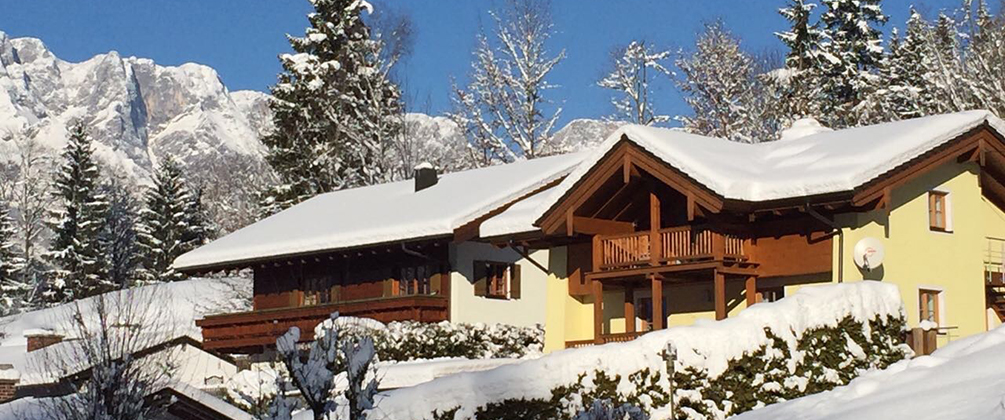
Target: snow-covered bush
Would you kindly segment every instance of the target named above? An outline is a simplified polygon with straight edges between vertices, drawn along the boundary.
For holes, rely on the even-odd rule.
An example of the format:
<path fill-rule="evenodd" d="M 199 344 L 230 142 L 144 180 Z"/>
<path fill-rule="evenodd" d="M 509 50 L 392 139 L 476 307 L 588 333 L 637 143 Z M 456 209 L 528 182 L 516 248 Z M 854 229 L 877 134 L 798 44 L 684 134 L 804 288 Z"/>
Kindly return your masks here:
<path fill-rule="evenodd" d="M 575 420 L 649 420 L 649 416 L 638 407 L 628 404 L 624 404 L 620 406 L 614 406 L 609 400 L 595 400 L 589 409 L 576 416 Z"/>
<path fill-rule="evenodd" d="M 779 302 L 758 304 L 729 319 L 649 333 L 633 341 L 563 351 L 532 360 L 487 371 L 440 378 L 426 384 L 390 391 L 381 400 L 380 411 L 387 420 L 447 419 L 573 419 L 599 399 L 617 406 L 630 403 L 654 418 L 696 419 L 720 419 L 766 404 L 824 390 L 846 383 L 866 370 L 883 368 L 911 354 L 901 339 L 906 324 L 899 292 L 894 285 L 867 281 L 854 283 L 808 287 Z"/>
<path fill-rule="evenodd" d="M 542 326 L 528 327 L 519 327 L 501 324 L 455 324 L 445 321 L 438 323 L 424 323 L 412 321 L 390 322 L 385 328 L 373 335 L 380 359 L 386 361 L 405 361 L 446 357 L 459 357 L 472 359 L 495 358 L 516 358 L 541 355 L 544 333 Z"/>
<path fill-rule="evenodd" d="M 340 322 L 338 313 L 334 313 L 315 328 L 314 340 L 310 343 L 305 353 L 298 344 L 300 340 L 300 328 L 293 327 L 277 340 L 277 350 L 283 366 L 288 375 L 278 375 L 276 381 L 277 395 L 270 406 L 267 418 L 277 420 L 289 420 L 295 405 L 285 391 L 292 385 L 299 391 L 299 398 L 312 413 L 315 420 L 325 420 L 337 415 L 338 411 L 348 412 L 349 420 L 361 420 L 366 418 L 364 411 L 374 408 L 373 400 L 379 382 L 373 370 L 375 351 L 373 340 L 352 323 Z M 336 382 L 345 381 L 347 385 L 339 393 L 336 388 Z"/>

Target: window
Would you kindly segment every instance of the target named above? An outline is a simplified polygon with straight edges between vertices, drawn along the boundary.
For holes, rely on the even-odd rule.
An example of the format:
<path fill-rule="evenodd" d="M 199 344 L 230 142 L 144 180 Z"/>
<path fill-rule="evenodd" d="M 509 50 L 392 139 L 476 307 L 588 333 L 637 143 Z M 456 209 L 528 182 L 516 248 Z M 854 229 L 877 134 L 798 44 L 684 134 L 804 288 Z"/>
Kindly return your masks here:
<path fill-rule="evenodd" d="M 937 191 L 929 191 L 929 207 L 930 229 L 934 231 L 940 231 L 945 232 L 949 231 L 947 214 L 948 210 L 948 193 Z"/>
<path fill-rule="evenodd" d="M 399 277 L 397 281 L 396 295 L 400 296 L 413 295 L 426 295 L 431 294 L 431 283 L 430 278 L 434 271 L 431 266 L 422 265 L 401 268 Z"/>
<path fill-rule="evenodd" d="M 759 290 L 760 298 L 759 302 L 775 302 L 785 297 L 785 292 L 784 287 L 772 287 L 770 288 L 763 288 Z"/>
<path fill-rule="evenodd" d="M 516 299 L 520 298 L 520 266 L 516 264 L 498 262 L 480 261 L 474 261 L 473 267 L 475 295 L 498 299 Z"/>
<path fill-rule="evenodd" d="M 927 320 L 939 324 L 940 313 L 939 304 L 940 291 L 923 289 L 919 291 L 919 320 Z"/>

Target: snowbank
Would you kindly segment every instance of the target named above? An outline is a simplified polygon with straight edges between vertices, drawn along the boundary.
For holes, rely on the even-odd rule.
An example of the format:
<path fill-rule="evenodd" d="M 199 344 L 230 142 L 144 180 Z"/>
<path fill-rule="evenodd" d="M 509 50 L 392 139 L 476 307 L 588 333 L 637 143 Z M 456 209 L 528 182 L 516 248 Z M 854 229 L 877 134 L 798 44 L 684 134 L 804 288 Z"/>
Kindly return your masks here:
<path fill-rule="evenodd" d="M 955 341 L 929 355 L 899 362 L 884 370 L 871 372 L 856 379 L 847 385 L 825 392 L 773 405 L 733 417 L 737 420 L 813 419 L 822 420 L 958 419 L 963 420 L 1004 419 L 1005 413 L 1005 325 L 994 330 Z"/>
<path fill-rule="evenodd" d="M 827 327 L 836 328 L 845 320 L 852 319 L 867 329 L 871 321 L 904 318 L 899 292 L 895 285 L 867 281 L 862 282 L 803 288 L 792 296 L 777 302 L 756 305 L 727 320 L 673 328 L 648 334 L 634 341 L 562 351 L 534 360 L 477 373 L 466 373 L 437 379 L 419 386 L 390 391 L 377 400 L 376 417 L 394 420 L 432 419 L 443 413 L 454 413 L 446 418 L 461 419 L 473 418 L 478 410 L 489 405 L 518 400 L 552 401 L 554 390 L 579 384 L 588 389 L 601 379 L 617 377 L 616 392 L 622 396 L 640 390 L 639 373 L 646 372 L 654 382 L 646 385 L 666 390 L 669 386 L 666 362 L 662 355 L 669 342 L 677 348 L 676 371 L 692 370 L 703 372 L 710 380 L 724 373 L 732 361 L 771 345 L 776 338 L 782 340 L 790 356 L 785 360 L 794 370 L 796 364 L 811 360 L 815 355 L 797 347 L 804 332 Z M 649 412 L 658 414 L 666 403 L 645 396 L 638 401 Z M 585 402 L 579 397 L 561 401 L 568 415 L 584 408 Z"/>

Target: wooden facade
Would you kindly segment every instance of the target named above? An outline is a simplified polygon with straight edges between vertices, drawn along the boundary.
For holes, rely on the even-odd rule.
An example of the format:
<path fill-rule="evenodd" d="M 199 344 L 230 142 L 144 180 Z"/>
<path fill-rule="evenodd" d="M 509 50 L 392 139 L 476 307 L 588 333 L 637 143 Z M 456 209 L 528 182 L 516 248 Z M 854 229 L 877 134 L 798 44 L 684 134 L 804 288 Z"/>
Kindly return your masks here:
<path fill-rule="evenodd" d="M 713 291 L 713 309 L 717 319 L 724 319 L 728 314 L 727 289 L 733 283 L 741 284 L 747 306 L 758 302 L 758 279 L 766 278 L 775 282 L 800 276 L 815 275 L 831 276 L 833 248 L 832 227 L 797 208 L 756 214 L 739 203 L 730 203 L 627 141 L 622 141 L 538 221 L 546 235 L 564 235 L 574 243 L 568 247 L 569 293 L 574 296 L 590 298 L 594 305 L 594 339 L 567 343 L 573 346 L 630 340 L 642 333 L 632 321 L 625 321 L 625 332 L 613 334 L 604 330 L 604 292 L 612 290 L 621 291 L 624 297 L 623 318 L 635 321 L 637 313 L 635 294 L 644 290 L 651 296 L 650 321 L 645 324 L 645 329 L 661 329 L 665 327 L 664 315 L 672 308 L 664 308 L 664 298 L 678 286 L 708 283 Z M 834 197 L 821 197 L 833 207 Z"/>
<path fill-rule="evenodd" d="M 443 240 L 422 243 L 400 244 L 334 253 L 284 258 L 254 264 L 254 294 L 252 311 L 208 316 L 196 322 L 201 327 L 205 348 L 236 353 L 253 353 L 274 345 L 277 338 L 293 326 L 299 327 L 302 341 L 312 340 L 314 327 L 337 311 L 340 315 L 371 318 L 383 322 L 411 320 L 426 322 L 449 320 L 450 270 L 448 259 L 448 243 Z"/>

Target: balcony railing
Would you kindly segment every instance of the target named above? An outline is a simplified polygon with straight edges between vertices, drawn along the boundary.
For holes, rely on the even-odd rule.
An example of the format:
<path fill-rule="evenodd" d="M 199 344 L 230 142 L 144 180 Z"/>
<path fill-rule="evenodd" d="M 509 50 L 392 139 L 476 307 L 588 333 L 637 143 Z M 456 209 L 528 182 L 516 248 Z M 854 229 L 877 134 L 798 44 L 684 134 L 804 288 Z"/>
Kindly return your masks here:
<path fill-rule="evenodd" d="M 654 264 L 679 264 L 696 261 L 717 259 L 746 260 L 744 239 L 731 235 L 719 233 L 700 227 L 685 226 L 663 229 L 656 232 L 644 231 L 612 235 L 598 235 L 596 239 L 599 252 L 596 257 L 600 259 L 599 270 L 624 269 Z M 655 239 L 656 246 L 652 246 Z M 658 251 L 654 256 L 653 251 Z"/>
<path fill-rule="evenodd" d="M 314 328 L 334 312 L 338 312 L 343 316 L 351 316 L 371 318 L 383 322 L 411 320 L 423 322 L 438 322 L 448 319 L 449 309 L 447 297 L 433 295 L 406 296 L 350 301 L 313 306 L 272 309 L 208 316 L 195 322 L 202 330 L 204 348 L 210 349 L 222 349 L 235 352 L 274 345 L 278 337 L 295 325 L 301 332 L 301 341 L 309 341 L 313 339 Z"/>

